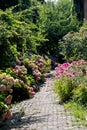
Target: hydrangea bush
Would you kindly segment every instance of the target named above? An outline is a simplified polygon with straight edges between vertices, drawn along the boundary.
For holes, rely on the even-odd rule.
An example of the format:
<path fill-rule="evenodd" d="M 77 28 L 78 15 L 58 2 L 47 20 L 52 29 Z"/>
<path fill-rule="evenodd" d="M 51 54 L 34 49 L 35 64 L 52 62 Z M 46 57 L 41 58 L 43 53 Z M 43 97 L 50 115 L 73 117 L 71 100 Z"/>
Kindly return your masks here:
<path fill-rule="evenodd" d="M 9 105 L 11 104 L 12 98 L 12 94 L 11 94 L 13 90 L 12 89 L 13 84 L 14 86 L 15 79 L 14 78 L 10 76 L 5 73 L 1 73 L 0 76 L 0 120 L 6 120 L 10 119 L 12 115 L 10 110 L 9 109 Z"/>
<path fill-rule="evenodd" d="M 11 118 L 12 114 L 9 108 L 9 105 L 11 105 L 11 103 L 18 102 L 25 99 L 33 97 L 36 94 L 34 93 L 40 90 L 40 84 L 44 82 L 45 80 L 45 73 L 49 72 L 50 70 L 50 61 L 47 56 L 45 58 L 39 55 L 34 55 L 32 56 L 22 57 L 22 61 L 20 60 L 17 61 L 17 64 L 14 64 L 16 65 L 10 68 L 7 68 L 5 71 L 5 73 L 1 71 L 0 72 L 0 120 L 9 120 Z"/>

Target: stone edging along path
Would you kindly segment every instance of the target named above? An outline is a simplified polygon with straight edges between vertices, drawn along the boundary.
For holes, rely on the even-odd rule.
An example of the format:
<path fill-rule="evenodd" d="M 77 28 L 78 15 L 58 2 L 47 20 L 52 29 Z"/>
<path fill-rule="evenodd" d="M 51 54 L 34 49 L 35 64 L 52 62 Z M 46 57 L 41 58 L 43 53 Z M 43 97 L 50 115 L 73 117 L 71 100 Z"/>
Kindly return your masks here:
<path fill-rule="evenodd" d="M 6 122 L 6 124 L 0 128 L 0 130 L 87 130 L 87 128 L 86 128 L 82 126 L 78 126 L 76 122 L 73 121 L 75 121 L 74 117 L 70 115 L 70 113 L 64 109 L 63 105 L 60 105 L 59 102 L 58 98 L 57 98 L 52 89 L 53 81 L 53 80 L 48 74 L 48 77 L 46 83 L 41 87 L 41 91 L 37 93 L 36 94 L 34 98 L 24 101 L 23 101 L 20 103 L 13 105 L 12 109 L 13 115 L 12 119 L 10 121 Z M 73 123 L 74 122 L 74 125 Z"/>

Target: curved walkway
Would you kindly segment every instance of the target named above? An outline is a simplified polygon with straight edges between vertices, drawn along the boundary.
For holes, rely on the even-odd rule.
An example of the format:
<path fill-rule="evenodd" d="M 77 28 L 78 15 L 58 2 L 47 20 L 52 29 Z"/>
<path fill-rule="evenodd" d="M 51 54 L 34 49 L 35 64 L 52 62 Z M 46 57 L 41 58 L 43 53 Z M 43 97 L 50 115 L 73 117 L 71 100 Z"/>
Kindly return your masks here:
<path fill-rule="evenodd" d="M 58 99 L 57 100 L 56 96 L 52 90 L 51 85 L 52 87 L 53 81 L 53 79 L 52 78 L 48 78 L 46 82 L 41 89 L 41 91 L 37 93 L 36 93 L 35 97 L 29 100 L 24 101 L 20 103 L 14 105 L 12 109 L 13 114 L 13 118 L 9 121 L 7 122 L 5 126 L 1 127 L 0 130 L 87 130 L 87 128 L 82 127 L 82 126 L 77 124 L 75 121 L 74 117 L 70 116 L 69 112 L 64 109 L 63 105 L 60 105 Z"/>

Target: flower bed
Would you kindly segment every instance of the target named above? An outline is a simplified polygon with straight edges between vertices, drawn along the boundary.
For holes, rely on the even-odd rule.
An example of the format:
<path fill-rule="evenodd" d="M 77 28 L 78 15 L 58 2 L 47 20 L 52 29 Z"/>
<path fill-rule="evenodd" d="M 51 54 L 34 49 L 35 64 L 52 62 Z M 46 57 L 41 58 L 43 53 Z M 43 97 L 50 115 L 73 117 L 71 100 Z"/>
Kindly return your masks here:
<path fill-rule="evenodd" d="M 17 63 L 14 67 L 8 68 L 3 72 L 4 71 L 0 71 L 0 121 L 3 121 L 11 119 L 12 114 L 9 108 L 9 107 L 11 104 L 12 103 L 22 101 L 22 100 L 30 98 L 34 96 L 36 92 L 40 90 L 40 84 L 44 83 L 45 79 L 45 73 L 49 72 L 50 70 L 50 61 L 47 57 L 45 58 L 39 55 L 35 55 L 31 56 L 28 56 L 22 57 L 22 62 L 21 60 L 17 61 Z"/>
<path fill-rule="evenodd" d="M 70 64 L 71 63 L 65 63 L 61 65 L 59 65 L 56 69 L 56 79 L 57 79 L 54 86 L 55 91 L 57 92 L 61 100 L 65 102 L 69 100 L 74 100 L 74 101 L 79 103 L 85 106 L 87 105 L 87 71 L 86 73 L 87 66 L 87 62 L 83 60 L 78 60 L 80 61 L 74 61 Z"/>

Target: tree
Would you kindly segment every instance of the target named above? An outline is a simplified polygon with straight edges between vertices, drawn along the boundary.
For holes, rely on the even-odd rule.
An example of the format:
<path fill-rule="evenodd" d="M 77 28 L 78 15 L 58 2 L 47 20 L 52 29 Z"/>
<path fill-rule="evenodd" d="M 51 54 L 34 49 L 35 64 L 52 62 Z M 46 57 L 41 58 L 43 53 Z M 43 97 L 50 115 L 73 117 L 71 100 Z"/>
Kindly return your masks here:
<path fill-rule="evenodd" d="M 79 23 L 75 14 L 72 15 L 72 4 L 70 0 L 59 0 L 56 4 L 53 2 L 48 1 L 46 4 L 42 5 L 42 9 L 40 5 L 40 8 L 39 14 L 40 16 L 37 24 L 42 28 L 43 31 L 45 28 L 46 37 L 48 40 L 48 41 L 40 45 L 41 52 L 52 55 L 56 56 L 60 55 L 60 50 L 58 41 L 65 35 L 70 31 L 74 31 L 78 30 Z"/>

